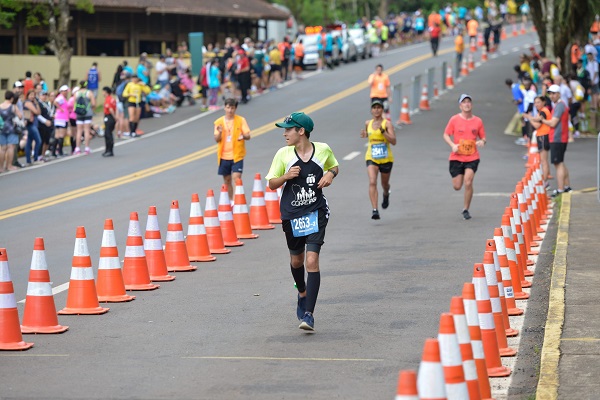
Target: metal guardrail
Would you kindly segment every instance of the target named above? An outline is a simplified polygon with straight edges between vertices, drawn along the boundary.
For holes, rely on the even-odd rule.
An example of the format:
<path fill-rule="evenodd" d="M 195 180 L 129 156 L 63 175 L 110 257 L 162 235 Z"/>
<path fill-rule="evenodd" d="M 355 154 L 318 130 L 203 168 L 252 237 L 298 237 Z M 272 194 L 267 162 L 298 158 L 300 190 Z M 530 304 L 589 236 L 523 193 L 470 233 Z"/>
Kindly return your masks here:
<path fill-rule="evenodd" d="M 393 123 L 399 118 L 401 110 L 402 100 L 402 83 L 398 83 L 392 87 L 392 96 L 393 100 L 390 106 L 390 112 Z"/>
<path fill-rule="evenodd" d="M 599 131 L 597 138 L 597 189 L 597 198 L 600 203 L 600 133 Z"/>
<path fill-rule="evenodd" d="M 421 90 L 421 75 L 417 75 L 411 78 L 412 90 L 412 102 L 409 103 L 410 106 L 410 110 L 414 111 L 418 111 L 418 106 L 420 102 Z"/>

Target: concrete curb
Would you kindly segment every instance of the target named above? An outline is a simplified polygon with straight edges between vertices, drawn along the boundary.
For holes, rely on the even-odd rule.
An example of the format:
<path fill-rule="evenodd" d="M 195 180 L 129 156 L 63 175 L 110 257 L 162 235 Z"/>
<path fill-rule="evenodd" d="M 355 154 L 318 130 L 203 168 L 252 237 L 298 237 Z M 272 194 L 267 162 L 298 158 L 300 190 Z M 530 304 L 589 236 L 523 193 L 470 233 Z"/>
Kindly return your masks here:
<path fill-rule="evenodd" d="M 560 342 L 565 315 L 565 290 L 567 263 L 567 254 L 571 205 L 571 193 L 562 193 L 561 198 L 562 203 L 559 218 L 556 244 L 549 295 L 549 304 L 540 364 L 540 377 L 537 388 L 536 395 L 536 400 L 553 400 L 558 398 L 559 376 Z"/>

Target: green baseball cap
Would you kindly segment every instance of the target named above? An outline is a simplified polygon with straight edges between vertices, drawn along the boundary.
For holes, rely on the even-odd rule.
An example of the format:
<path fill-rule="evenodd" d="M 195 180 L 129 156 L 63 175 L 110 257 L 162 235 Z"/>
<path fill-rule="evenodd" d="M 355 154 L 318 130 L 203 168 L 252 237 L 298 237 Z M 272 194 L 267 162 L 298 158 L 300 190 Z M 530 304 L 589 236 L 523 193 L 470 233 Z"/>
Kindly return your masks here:
<path fill-rule="evenodd" d="M 312 120 L 309 116 L 302 112 L 293 112 L 280 123 L 276 123 L 275 125 L 280 128 L 291 128 L 293 127 L 304 128 L 306 132 L 312 132 L 313 128 L 314 128 L 314 124 Z"/>

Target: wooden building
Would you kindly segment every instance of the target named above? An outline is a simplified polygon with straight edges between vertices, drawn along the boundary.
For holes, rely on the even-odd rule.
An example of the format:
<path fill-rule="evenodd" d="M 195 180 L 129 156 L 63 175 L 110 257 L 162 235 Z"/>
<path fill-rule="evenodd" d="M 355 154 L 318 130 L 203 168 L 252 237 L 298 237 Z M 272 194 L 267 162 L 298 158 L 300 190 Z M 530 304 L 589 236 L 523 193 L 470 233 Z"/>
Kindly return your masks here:
<path fill-rule="evenodd" d="M 91 14 L 72 8 L 69 37 L 76 56 L 136 56 L 143 52 L 159 54 L 167 47 L 176 51 L 178 43 L 187 41 L 189 32 L 204 32 L 204 43 L 223 43 L 225 38 L 229 36 L 241 39 L 247 36 L 257 38 L 260 30 L 266 30 L 265 20 L 287 20 L 290 14 L 263 0 L 92 0 L 95 12 Z M 34 49 L 41 49 L 47 41 L 48 27 L 27 28 L 25 23 L 26 15 L 21 11 L 11 29 L 0 28 L 0 54 L 28 54 L 35 53 Z"/>

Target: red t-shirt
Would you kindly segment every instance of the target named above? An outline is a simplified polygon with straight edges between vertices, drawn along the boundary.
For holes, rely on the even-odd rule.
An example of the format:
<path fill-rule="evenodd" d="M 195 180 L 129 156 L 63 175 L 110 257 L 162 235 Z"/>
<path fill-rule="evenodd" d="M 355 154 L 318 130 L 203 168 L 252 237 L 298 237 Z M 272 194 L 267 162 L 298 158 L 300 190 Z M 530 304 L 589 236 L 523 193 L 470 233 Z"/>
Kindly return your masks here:
<path fill-rule="evenodd" d="M 459 145 L 459 149 L 457 153 L 451 152 L 449 159 L 462 162 L 469 162 L 480 159 L 479 154 L 475 141 L 478 139 L 485 139 L 486 135 L 484 126 L 482 120 L 478 117 L 474 116 L 469 119 L 465 119 L 460 113 L 451 117 L 445 129 L 445 134 L 451 136 L 454 143 Z"/>
<path fill-rule="evenodd" d="M 104 115 L 111 115 L 111 111 L 109 110 L 116 110 L 116 101 L 112 96 L 108 95 L 105 99 L 103 110 L 104 110 Z"/>

